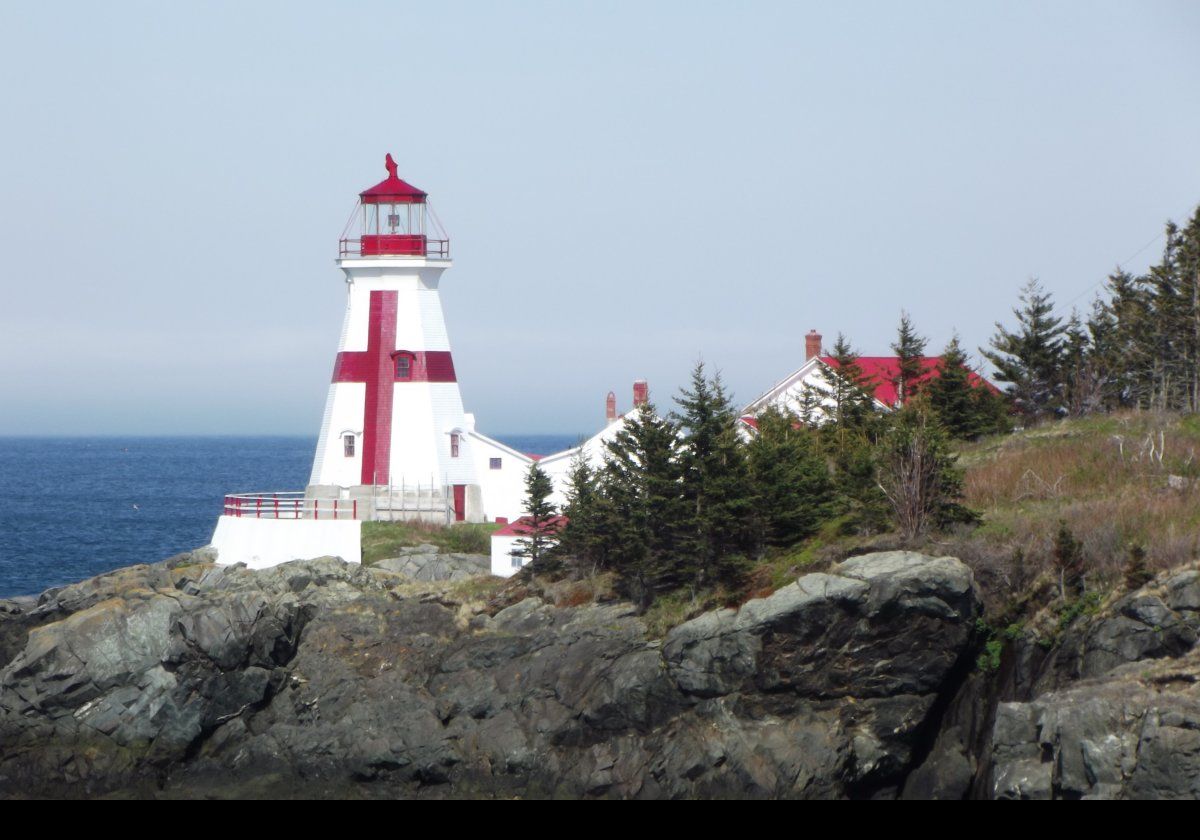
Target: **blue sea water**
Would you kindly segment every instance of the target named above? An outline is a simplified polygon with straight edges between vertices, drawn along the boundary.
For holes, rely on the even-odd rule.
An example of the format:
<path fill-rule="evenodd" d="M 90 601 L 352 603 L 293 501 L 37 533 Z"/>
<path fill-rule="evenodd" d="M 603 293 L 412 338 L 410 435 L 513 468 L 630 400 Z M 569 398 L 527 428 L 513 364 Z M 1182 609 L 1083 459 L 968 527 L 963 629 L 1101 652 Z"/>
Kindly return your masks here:
<path fill-rule="evenodd" d="M 32 594 L 124 566 L 156 561 L 209 543 L 226 493 L 302 489 L 308 480 L 316 438 L 294 437 L 102 437 L 98 438 L 0 438 L 0 477 L 10 496 L 0 508 L 0 597 Z M 576 435 L 511 436 L 500 438 L 506 444 L 530 454 L 546 454 L 576 445 Z"/>

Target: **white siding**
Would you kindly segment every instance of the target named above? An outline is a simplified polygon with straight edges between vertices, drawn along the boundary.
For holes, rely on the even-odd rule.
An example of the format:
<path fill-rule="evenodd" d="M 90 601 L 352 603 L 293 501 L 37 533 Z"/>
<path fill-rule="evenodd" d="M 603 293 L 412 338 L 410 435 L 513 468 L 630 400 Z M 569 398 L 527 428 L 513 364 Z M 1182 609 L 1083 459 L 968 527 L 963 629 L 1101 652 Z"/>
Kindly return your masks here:
<path fill-rule="evenodd" d="M 472 431 L 469 436 L 470 444 L 476 465 L 483 498 L 484 514 L 488 520 L 494 521 L 501 516 L 513 522 L 522 515 L 527 472 L 533 459 L 477 432 Z M 490 469 L 491 458 L 500 458 L 500 469 Z"/>
<path fill-rule="evenodd" d="M 504 536 L 492 536 L 491 541 L 491 573 L 496 576 L 503 577 L 510 577 L 520 569 L 520 565 L 514 565 L 514 559 L 511 554 L 519 537 L 506 535 Z"/>
<path fill-rule="evenodd" d="M 265 568 L 289 561 L 327 556 L 334 556 L 353 563 L 361 563 L 361 521 L 348 520 L 258 519 L 249 517 L 220 516 L 211 544 L 217 551 L 217 562 L 224 565 L 243 563 L 254 569 Z"/>

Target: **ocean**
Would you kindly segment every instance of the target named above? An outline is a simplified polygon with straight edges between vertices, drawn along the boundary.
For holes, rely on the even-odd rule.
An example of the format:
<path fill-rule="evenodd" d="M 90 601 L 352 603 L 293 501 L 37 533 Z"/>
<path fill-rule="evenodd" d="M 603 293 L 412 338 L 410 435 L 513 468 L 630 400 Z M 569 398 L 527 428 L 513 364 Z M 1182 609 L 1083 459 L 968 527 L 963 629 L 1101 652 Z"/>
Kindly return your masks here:
<path fill-rule="evenodd" d="M 305 437 L 152 437 L 28 438 L 0 438 L 0 477 L 13 494 L 0 508 L 0 598 L 33 594 L 131 564 L 153 562 L 208 544 L 226 493 L 303 489 L 309 475 L 316 439 Z M 576 445 L 579 435 L 512 435 L 498 438 L 519 451 L 544 455 Z"/>

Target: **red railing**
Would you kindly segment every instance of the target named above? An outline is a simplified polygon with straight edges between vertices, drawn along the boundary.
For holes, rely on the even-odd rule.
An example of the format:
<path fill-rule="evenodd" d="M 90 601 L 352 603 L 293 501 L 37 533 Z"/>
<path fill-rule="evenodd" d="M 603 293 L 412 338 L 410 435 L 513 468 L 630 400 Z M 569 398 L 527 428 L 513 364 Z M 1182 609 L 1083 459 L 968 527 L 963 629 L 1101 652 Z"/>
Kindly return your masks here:
<path fill-rule="evenodd" d="M 266 493 L 229 494 L 224 497 L 224 516 L 270 519 L 357 520 L 359 516 L 358 500 L 306 498 L 302 490 Z"/>
<path fill-rule="evenodd" d="M 353 257 L 370 257 L 389 258 L 420 257 L 420 253 L 413 253 L 406 251 L 402 248 L 400 253 L 379 253 L 375 246 L 369 246 L 365 249 L 365 253 L 362 239 L 341 239 L 339 245 L 339 254 L 340 258 Z M 448 239 L 425 239 L 425 258 L 448 259 L 450 255 Z"/>

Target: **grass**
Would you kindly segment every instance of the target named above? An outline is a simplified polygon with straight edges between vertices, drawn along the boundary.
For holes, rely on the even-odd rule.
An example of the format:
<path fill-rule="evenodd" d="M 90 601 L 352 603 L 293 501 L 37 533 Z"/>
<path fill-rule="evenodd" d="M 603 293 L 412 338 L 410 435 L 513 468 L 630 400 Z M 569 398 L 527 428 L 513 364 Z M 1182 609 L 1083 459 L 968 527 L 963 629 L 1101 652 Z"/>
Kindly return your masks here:
<path fill-rule="evenodd" d="M 745 600 L 758 597 L 763 597 L 788 584 L 818 565 L 831 554 L 836 554 L 838 545 L 855 541 L 843 535 L 845 517 L 840 517 L 823 524 L 817 534 L 795 546 L 769 549 L 763 558 L 757 562 L 748 570 Z"/>
<path fill-rule="evenodd" d="M 647 629 L 647 638 L 656 639 L 665 637 L 669 630 L 701 612 L 708 606 L 706 602 L 696 600 L 688 591 L 680 590 L 657 598 L 647 611 L 641 617 Z"/>
<path fill-rule="evenodd" d="M 1145 549 L 1147 568 L 1156 572 L 1190 562 L 1200 553 L 1200 418 L 1149 412 L 1127 412 L 1104 416 L 1054 422 L 1012 435 L 996 437 L 964 446 L 960 453 L 966 504 L 984 515 L 980 527 L 939 539 L 939 547 L 971 564 L 993 596 L 1017 593 L 1051 572 L 1053 535 L 1062 521 L 1082 543 L 1088 590 L 1113 589 L 1119 585 L 1134 545 Z"/>
<path fill-rule="evenodd" d="M 376 522 L 363 522 L 362 533 L 362 558 L 364 564 L 369 565 L 383 559 L 397 556 L 401 548 L 427 544 L 435 545 L 441 553 L 490 554 L 490 535 L 501 526 L 494 523 L 460 523 L 446 526 L 417 522 Z"/>

